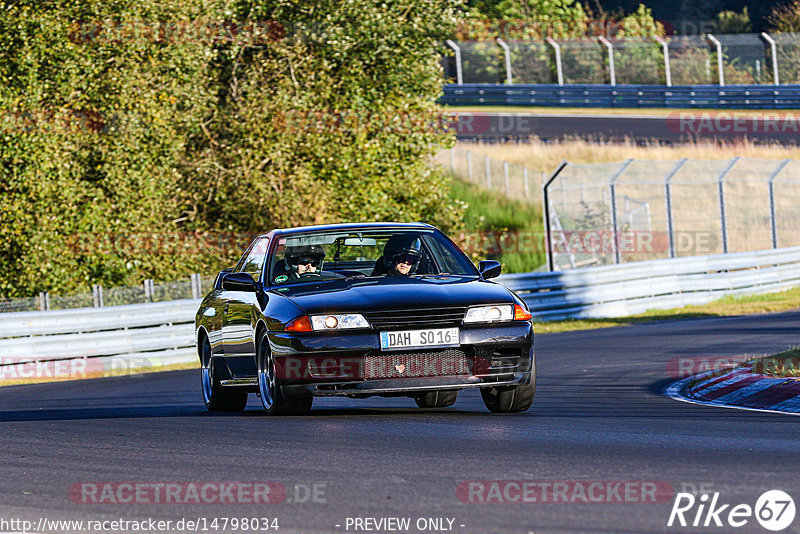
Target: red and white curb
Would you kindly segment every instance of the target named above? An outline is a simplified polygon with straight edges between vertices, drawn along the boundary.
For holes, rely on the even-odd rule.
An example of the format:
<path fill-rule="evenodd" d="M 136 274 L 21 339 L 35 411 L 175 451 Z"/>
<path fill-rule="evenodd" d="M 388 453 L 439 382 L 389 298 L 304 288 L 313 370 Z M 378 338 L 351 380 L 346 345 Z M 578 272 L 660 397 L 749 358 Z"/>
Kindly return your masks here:
<path fill-rule="evenodd" d="M 800 415 L 800 379 L 788 378 L 775 378 L 751 372 L 750 366 L 741 366 L 722 374 L 716 374 L 712 371 L 686 378 L 669 386 L 664 393 L 674 399 L 696 404 L 795 415 Z"/>

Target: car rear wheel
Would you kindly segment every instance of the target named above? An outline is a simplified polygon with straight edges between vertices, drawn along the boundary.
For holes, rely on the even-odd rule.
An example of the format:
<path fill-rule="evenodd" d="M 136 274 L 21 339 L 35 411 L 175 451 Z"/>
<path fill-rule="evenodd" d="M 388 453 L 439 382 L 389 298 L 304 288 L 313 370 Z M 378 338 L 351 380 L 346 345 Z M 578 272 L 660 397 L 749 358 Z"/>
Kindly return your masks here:
<path fill-rule="evenodd" d="M 451 391 L 437 390 L 435 391 L 428 392 L 421 396 L 415 397 L 416 404 L 421 408 L 438 408 L 452 406 L 457 400 L 458 391 Z"/>
<path fill-rule="evenodd" d="M 217 359 L 212 357 L 211 348 L 207 339 L 203 339 L 200 352 L 201 366 L 201 383 L 204 403 L 209 411 L 244 411 L 247 401 L 247 392 L 221 386 L 222 373 L 217 363 Z"/>
<path fill-rule="evenodd" d="M 259 337 L 257 354 L 259 395 L 266 412 L 271 415 L 303 415 L 310 411 L 314 398 L 310 396 L 291 399 L 283 397 L 280 387 L 280 382 L 276 372 L 276 365 L 270 349 L 266 332 L 262 332 Z"/>

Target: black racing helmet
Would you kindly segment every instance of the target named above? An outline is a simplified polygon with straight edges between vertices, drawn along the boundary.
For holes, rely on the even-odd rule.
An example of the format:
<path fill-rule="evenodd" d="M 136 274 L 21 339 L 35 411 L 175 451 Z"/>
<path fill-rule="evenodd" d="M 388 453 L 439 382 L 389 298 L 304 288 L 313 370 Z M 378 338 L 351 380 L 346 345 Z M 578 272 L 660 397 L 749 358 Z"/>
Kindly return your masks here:
<path fill-rule="evenodd" d="M 318 268 L 318 270 L 322 270 L 323 261 L 326 254 L 323 248 L 319 245 L 307 245 L 305 246 L 292 246 L 286 247 L 285 252 L 284 259 L 287 266 L 290 270 L 295 267 L 300 263 L 310 263 Z"/>
<path fill-rule="evenodd" d="M 421 241 L 418 235 L 399 234 L 391 236 L 384 246 L 384 261 L 388 269 L 390 269 L 401 260 L 408 259 L 412 266 L 410 273 L 414 273 L 419 263 L 422 253 L 422 246 Z"/>

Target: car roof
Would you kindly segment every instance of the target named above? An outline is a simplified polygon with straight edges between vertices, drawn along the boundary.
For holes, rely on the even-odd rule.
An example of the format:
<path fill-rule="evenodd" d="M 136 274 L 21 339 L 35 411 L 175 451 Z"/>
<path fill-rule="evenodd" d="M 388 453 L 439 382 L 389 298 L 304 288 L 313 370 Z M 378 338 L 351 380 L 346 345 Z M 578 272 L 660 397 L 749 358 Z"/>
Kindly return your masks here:
<path fill-rule="evenodd" d="M 350 231 L 356 230 L 393 229 L 410 229 L 426 230 L 435 229 L 435 227 L 427 223 L 415 222 L 409 223 L 387 222 L 371 222 L 367 223 L 347 223 L 320 225 L 276 229 L 262 236 L 271 235 L 289 235 L 298 233 L 341 230 Z"/>

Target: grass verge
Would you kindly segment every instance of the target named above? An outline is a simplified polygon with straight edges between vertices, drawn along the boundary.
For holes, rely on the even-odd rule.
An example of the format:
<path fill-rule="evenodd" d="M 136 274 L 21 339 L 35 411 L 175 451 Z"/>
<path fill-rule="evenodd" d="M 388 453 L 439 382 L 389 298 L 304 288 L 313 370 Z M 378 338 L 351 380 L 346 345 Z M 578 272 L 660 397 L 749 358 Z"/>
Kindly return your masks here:
<path fill-rule="evenodd" d="M 752 362 L 752 372 L 778 378 L 800 378 L 800 347 L 794 347 L 791 349 L 778 354 L 758 359 Z"/>
<path fill-rule="evenodd" d="M 792 310 L 800 307 L 800 287 L 786 291 L 759 295 L 735 297 L 725 297 L 707 304 L 688 306 L 676 309 L 660 310 L 652 310 L 642 314 L 627 317 L 600 319 L 581 319 L 545 322 L 535 322 L 535 332 L 540 333 L 550 333 L 630 325 L 647 322 L 680 319 L 714 317 L 768 313 Z"/>
<path fill-rule="evenodd" d="M 463 201 L 468 205 L 464 220 L 468 235 L 468 240 L 465 247 L 469 252 L 474 251 L 476 256 L 474 260 L 495 259 L 503 263 L 503 273 L 531 272 L 545 263 L 544 249 L 537 240 L 543 233 L 542 214 L 538 204 L 515 200 L 477 185 L 454 178 L 451 183 L 451 198 Z"/>

